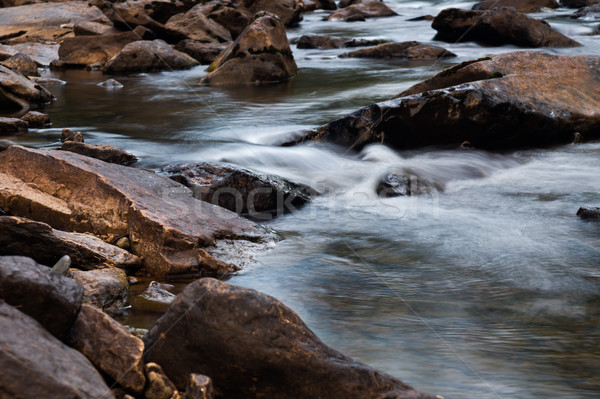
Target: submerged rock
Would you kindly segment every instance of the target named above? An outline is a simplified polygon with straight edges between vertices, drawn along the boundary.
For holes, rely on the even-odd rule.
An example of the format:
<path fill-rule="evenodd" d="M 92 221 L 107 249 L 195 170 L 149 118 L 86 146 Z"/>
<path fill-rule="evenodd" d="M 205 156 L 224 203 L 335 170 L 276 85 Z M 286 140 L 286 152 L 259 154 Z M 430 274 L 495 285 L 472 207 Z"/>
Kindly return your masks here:
<path fill-rule="evenodd" d="M 61 145 L 60 150 L 76 153 L 101 160 L 106 162 L 124 165 L 130 165 L 138 161 L 138 158 L 134 155 L 130 154 L 119 147 L 111 145 L 94 145 L 82 142 L 66 141 Z"/>
<path fill-rule="evenodd" d="M 349 358 L 323 344 L 295 313 L 274 298 L 253 290 L 231 285 L 212 279 L 201 279 L 187 286 L 144 338 L 147 349 L 145 359 L 160 364 L 167 375 L 180 390 L 186 387 L 190 374 L 210 375 L 213 380 L 216 393 L 222 397 L 265 398 L 361 398 L 435 398 L 415 391 L 411 387 L 396 379 Z"/>
<path fill-rule="evenodd" d="M 297 48 L 301 48 L 310 49 L 314 48 L 325 49 L 329 49 L 349 47 L 374 46 L 389 42 L 385 40 L 348 39 L 350 38 L 333 37 L 326 35 L 302 35 L 297 41 Z"/>
<path fill-rule="evenodd" d="M 46 114 L 39 112 L 33 111 L 28 112 L 28 113 L 21 117 L 21 120 L 26 121 L 29 125 L 29 127 L 34 128 L 42 128 L 47 127 L 50 123 L 50 117 Z"/>
<path fill-rule="evenodd" d="M 530 13 L 537 12 L 544 8 L 558 8 L 559 4 L 556 0 L 484 0 L 474 5 L 472 9 L 475 10 L 487 10 L 499 7 L 512 7 L 521 12 Z"/>
<path fill-rule="evenodd" d="M 155 281 L 151 281 L 147 289 L 139 296 L 149 301 L 163 303 L 167 304 L 172 302 L 176 296 L 170 292 L 165 289 L 165 284 L 161 284 Z"/>
<path fill-rule="evenodd" d="M 0 105 L 4 110 L 25 111 L 29 110 L 32 106 L 50 102 L 53 98 L 52 94 L 46 89 L 36 84 L 21 74 L 13 71 L 5 66 L 0 65 Z"/>
<path fill-rule="evenodd" d="M 596 219 L 600 220 L 600 207 L 590 208 L 585 208 L 581 207 L 577 212 L 577 216 L 578 216 L 583 219 Z"/>
<path fill-rule="evenodd" d="M 368 18 L 373 18 L 394 16 L 399 15 L 381 1 L 372 0 L 349 5 L 334 12 L 325 18 L 325 20 L 342 20 L 350 22 L 353 21 L 363 21 Z"/>
<path fill-rule="evenodd" d="M 425 45 L 415 41 L 395 43 L 387 43 L 364 49 L 361 49 L 346 53 L 341 54 L 340 57 L 345 58 L 395 58 L 411 60 L 420 59 L 434 59 L 451 57 L 455 57 L 455 54 L 441 47 Z"/>
<path fill-rule="evenodd" d="M 18 53 L 12 56 L 1 62 L 2 65 L 18 73 L 22 74 L 26 76 L 39 76 L 39 73 L 37 65 L 27 54 Z"/>
<path fill-rule="evenodd" d="M 123 270 L 117 268 L 112 267 L 103 269 L 85 271 L 74 269 L 69 270 L 69 276 L 84 288 L 84 295 L 83 302 L 99 308 L 103 310 L 113 308 L 123 308 L 127 302 L 129 285 L 128 284 L 127 276 Z"/>
<path fill-rule="evenodd" d="M 408 170 L 403 170 L 405 171 L 388 173 L 378 180 L 375 191 L 381 197 L 386 198 L 402 196 L 410 196 L 428 194 L 434 191 L 443 191 L 444 187 L 441 183 L 427 181 Z"/>

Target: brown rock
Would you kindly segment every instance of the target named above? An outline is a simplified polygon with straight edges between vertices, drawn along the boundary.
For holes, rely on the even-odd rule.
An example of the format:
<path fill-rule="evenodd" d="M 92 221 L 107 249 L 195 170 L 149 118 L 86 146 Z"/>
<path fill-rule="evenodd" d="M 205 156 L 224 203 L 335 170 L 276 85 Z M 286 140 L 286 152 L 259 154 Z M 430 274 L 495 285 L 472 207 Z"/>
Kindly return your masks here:
<path fill-rule="evenodd" d="M 21 120 L 28 122 L 30 128 L 42 128 L 47 127 L 50 123 L 50 117 L 46 114 L 34 111 L 30 111 L 22 117 L 21 116 Z"/>
<path fill-rule="evenodd" d="M 129 285 L 128 284 L 127 276 L 123 270 L 112 267 L 103 269 L 84 271 L 72 269 L 69 272 L 71 278 L 84 288 L 84 293 L 83 302 L 101 309 L 119 308 L 124 307 L 127 301 Z"/>
<path fill-rule="evenodd" d="M 144 338 L 147 349 L 145 360 L 159 363 L 169 378 L 182 390 L 187 384 L 190 374 L 211 375 L 218 396 L 252 398 L 358 398 L 410 398 L 435 399 L 431 396 L 415 392 L 411 387 L 396 379 L 349 358 L 323 344 L 293 311 L 272 297 L 250 289 L 234 286 L 212 279 L 200 279 L 187 286 Z"/>
<path fill-rule="evenodd" d="M 262 83 L 278 82 L 288 80 L 296 74 L 298 69 L 292 54 L 284 27 L 281 22 L 275 15 L 267 13 L 258 13 L 255 19 L 225 51 L 208 67 L 211 72 L 202 79 L 201 83 L 215 85 Z"/>
<path fill-rule="evenodd" d="M 182 399 L 214 399 L 214 391 L 212 381 L 209 377 L 199 374 L 192 374 L 189 379 L 187 385 L 185 389 L 185 393 Z"/>
<path fill-rule="evenodd" d="M 11 146 L 16 144 L 15 143 L 11 141 L 7 140 L 1 140 L 0 138 L 0 152 L 5 150 Z"/>
<path fill-rule="evenodd" d="M 349 21 L 363 20 L 369 18 L 373 18 L 394 16 L 399 15 L 381 1 L 367 1 L 347 6 L 334 12 L 325 18 L 325 20 L 342 20 Z"/>
<path fill-rule="evenodd" d="M 52 100 L 53 96 L 49 91 L 42 87 L 35 84 L 24 76 L 0 65 L 0 105 L 3 110 L 28 111 L 31 106 L 46 103 Z"/>
<path fill-rule="evenodd" d="M 341 54 L 340 57 L 345 58 L 398 58 L 410 60 L 417 59 L 434 59 L 451 57 L 455 57 L 456 55 L 441 47 L 425 45 L 415 41 L 394 43 L 385 43 L 369 48 L 357 50 L 347 53 Z"/>
<path fill-rule="evenodd" d="M 89 305 L 83 305 L 69 333 L 67 344 L 83 354 L 99 369 L 116 381 L 120 386 L 134 393 L 139 394 L 143 392 L 146 380 L 142 358 L 144 350 L 144 344 L 140 339 L 130 334 L 128 330 L 119 323 L 101 311 Z"/>
<path fill-rule="evenodd" d="M 475 41 L 493 45 L 499 45 L 512 44 L 523 47 L 573 47 L 580 46 L 580 44 L 552 29 L 547 22 L 529 17 L 509 7 L 502 7 L 484 11 L 471 11 L 452 8 L 444 10 L 437 15 L 432 24 L 432 28 L 438 31 L 436 39 L 450 42 L 463 41 Z"/>
<path fill-rule="evenodd" d="M 277 16 L 286 27 L 296 26 L 303 18 L 303 7 L 301 1 L 297 0 L 233 0 L 233 4 L 236 6 L 237 10 L 245 14 L 248 18 L 253 19 L 256 14 L 260 12 L 267 12 Z"/>
<path fill-rule="evenodd" d="M 372 40 L 360 39 L 338 38 L 325 35 L 302 35 L 297 42 L 297 48 L 302 48 L 313 49 L 311 48 L 328 49 L 351 47 L 374 46 L 388 42 L 385 40 Z"/>
<path fill-rule="evenodd" d="M 208 254 L 204 249 L 216 244 L 217 240 L 225 238 L 258 241 L 264 237 L 256 225 L 227 210 L 195 199 L 189 189 L 167 178 L 149 171 L 112 164 L 66 151 L 25 149 L 16 145 L 0 153 L 0 187 L 9 187 L 0 193 L 0 207 L 17 216 L 35 218 L 59 229 L 91 233 L 98 236 L 129 236 L 133 253 L 143 258 L 147 273 L 153 275 L 187 273 L 221 273 L 236 270 L 234 266 L 219 261 Z"/>
<path fill-rule="evenodd" d="M 176 387 L 175 386 L 164 373 L 160 365 L 153 363 L 147 363 L 145 366 L 145 370 L 148 382 L 144 394 L 144 399 L 175 399 L 180 397 Z"/>
<path fill-rule="evenodd" d="M 340 0 L 338 3 L 338 8 L 345 8 L 352 5 L 359 4 L 369 1 L 375 1 L 373 0 Z"/>
<path fill-rule="evenodd" d="M 82 143 L 85 141 L 81 132 L 73 132 L 71 129 L 65 128 L 62 130 L 61 137 L 61 142 L 71 142 Z"/>
<path fill-rule="evenodd" d="M 0 135 L 12 135 L 26 132 L 28 131 L 29 123 L 25 121 L 18 118 L 14 118 L 0 117 Z"/>
<path fill-rule="evenodd" d="M 185 13 L 175 15 L 169 19 L 165 25 L 168 29 L 179 32 L 188 39 L 209 43 L 218 43 L 229 42 L 233 39 L 230 33 L 225 27 L 204 15 L 201 8 L 202 4 L 199 4 Z"/>
<path fill-rule="evenodd" d="M 577 216 L 578 216 L 583 219 L 595 219 L 600 220 L 600 208 L 597 207 L 593 208 L 585 208 L 581 207 L 577 212 Z"/>
<path fill-rule="evenodd" d="M 75 36 L 86 36 L 109 35 L 121 33 L 124 32 L 120 31 L 113 26 L 95 22 L 83 21 L 74 25 L 73 32 Z"/>
<path fill-rule="evenodd" d="M 41 43 L 30 42 L 26 43 L 18 43 L 11 46 L 16 52 L 28 55 L 39 66 L 48 67 L 52 61 L 58 59 L 58 51 L 59 45 L 55 44 L 47 44 Z"/>
<path fill-rule="evenodd" d="M 26 76 L 39 76 L 37 65 L 29 56 L 21 53 L 18 53 L 5 60 L 1 62 L 2 65 L 18 73 L 20 73 Z"/>
<path fill-rule="evenodd" d="M 247 11 L 243 9 L 240 11 L 232 1 L 222 0 L 212 0 L 193 7 L 198 9 L 208 18 L 216 22 L 225 28 L 230 32 L 232 39 L 236 39 L 250 22 L 250 18 L 254 15 L 246 15 Z"/>
<path fill-rule="evenodd" d="M 475 10 L 487 10 L 499 7 L 512 7 L 521 12 L 528 13 L 532 13 L 540 11 L 543 8 L 558 8 L 559 4 L 556 0 L 484 0 L 474 5 L 472 9 Z"/>
<path fill-rule="evenodd" d="M 176 45 L 175 49 L 187 54 L 203 65 L 209 64 L 215 61 L 219 56 L 228 46 L 227 44 L 203 43 L 191 40 L 183 40 Z"/>
<path fill-rule="evenodd" d="M 103 72 L 111 74 L 117 74 L 181 69 L 188 69 L 199 64 L 196 60 L 184 53 L 175 50 L 162 40 L 156 40 L 152 41 L 136 41 L 125 46 L 120 53 L 108 61 L 103 68 Z"/>
<path fill-rule="evenodd" d="M 86 143 L 71 141 L 65 141 L 60 148 L 61 150 L 76 153 L 101 160 L 106 162 L 124 165 L 129 165 L 138 161 L 137 157 L 116 146 L 108 145 L 94 145 Z"/>
<path fill-rule="evenodd" d="M 591 6 L 600 2 L 600 0 L 560 0 L 560 5 L 564 7 L 571 8 L 575 8 L 577 9 L 585 7 Z"/>
<path fill-rule="evenodd" d="M 37 264 L 33 259 L 17 256 L 0 256 L 0 299 L 13 306 L 37 321 L 49 332 L 59 339 L 63 339 L 73 323 L 81 306 L 83 294 L 83 289 L 73 281 L 55 272 L 51 268 Z"/>
<path fill-rule="evenodd" d="M 66 346 L 49 333 L 36 321 L 7 304 L 0 301 L 0 370 L 0 385 L 2 389 L 2 396 L 6 398 L 83 399 L 114 399 L 113 395 L 103 380 L 101 376 L 85 357 L 77 351 Z M 40 295 L 32 291 L 31 295 Z"/>

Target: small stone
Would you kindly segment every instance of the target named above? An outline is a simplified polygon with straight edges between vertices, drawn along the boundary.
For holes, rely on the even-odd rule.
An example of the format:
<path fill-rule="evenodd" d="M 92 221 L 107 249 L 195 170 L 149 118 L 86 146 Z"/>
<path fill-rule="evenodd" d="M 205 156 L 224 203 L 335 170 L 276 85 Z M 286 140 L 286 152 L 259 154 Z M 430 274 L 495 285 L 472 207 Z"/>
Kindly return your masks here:
<path fill-rule="evenodd" d="M 129 285 L 134 285 L 139 283 L 139 281 L 136 277 L 132 276 L 128 276 L 128 281 Z"/>
<path fill-rule="evenodd" d="M 144 394 L 144 398 L 149 399 L 172 399 L 180 396 L 175 386 L 165 374 L 160 365 L 153 363 L 147 363 L 145 366 L 146 377 L 147 381 L 146 388 Z"/>
<path fill-rule="evenodd" d="M 214 399 L 214 393 L 212 381 L 210 377 L 200 374 L 191 374 L 184 394 L 183 399 Z"/>
<path fill-rule="evenodd" d="M 105 81 L 97 84 L 99 86 L 109 88 L 122 88 L 123 86 L 124 85 L 114 79 L 109 79 Z"/>
<path fill-rule="evenodd" d="M 116 242 L 116 246 L 117 246 L 123 249 L 128 250 L 130 249 L 131 245 L 130 246 L 130 241 L 128 237 L 122 237 Z"/>
<path fill-rule="evenodd" d="M 20 119 L 29 123 L 29 128 L 43 128 L 50 124 L 50 117 L 46 114 L 34 111 L 30 111 Z"/>
<path fill-rule="evenodd" d="M 104 269 L 85 271 L 75 269 L 71 269 L 70 277 L 84 288 L 84 302 L 103 310 L 110 309 L 117 309 L 122 308 L 126 304 L 128 296 L 128 284 L 127 277 L 124 271 L 114 267 Z"/>
<path fill-rule="evenodd" d="M 580 144 L 583 138 L 583 135 L 581 133 L 577 132 L 575 132 L 574 135 L 573 143 L 571 144 Z"/>
<path fill-rule="evenodd" d="M 67 272 L 71 266 L 71 258 L 67 255 L 66 255 L 59 259 L 59 261 L 53 266 L 53 270 L 62 275 L 66 275 Z"/>
<path fill-rule="evenodd" d="M 85 69 L 89 71 L 101 71 L 103 67 L 103 64 L 101 63 L 94 63 L 87 65 Z"/>
<path fill-rule="evenodd" d="M 581 207 L 577 212 L 577 216 L 578 216 L 583 219 L 595 219 L 600 220 L 600 207 L 586 208 Z"/>
<path fill-rule="evenodd" d="M 65 142 L 70 141 L 83 143 L 85 141 L 81 132 L 73 132 L 71 129 L 65 128 L 62 131 L 62 133 L 61 142 Z"/>
<path fill-rule="evenodd" d="M 167 284 L 162 284 L 155 281 L 152 281 L 144 292 L 139 296 L 145 299 L 153 302 L 166 303 L 170 303 L 174 300 L 176 296 L 168 291 L 167 292 L 167 288 L 173 287 Z"/>

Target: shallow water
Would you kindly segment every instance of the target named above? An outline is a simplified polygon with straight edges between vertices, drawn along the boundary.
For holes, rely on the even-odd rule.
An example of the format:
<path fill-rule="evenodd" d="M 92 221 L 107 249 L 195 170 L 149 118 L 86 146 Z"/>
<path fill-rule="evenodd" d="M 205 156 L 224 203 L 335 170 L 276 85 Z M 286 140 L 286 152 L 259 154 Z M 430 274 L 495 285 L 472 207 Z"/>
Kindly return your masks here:
<path fill-rule="evenodd" d="M 448 6 L 470 8 L 473 3 L 387 0 L 401 16 L 354 23 L 321 21 L 322 12 L 307 15 L 300 26 L 289 31 L 290 39 L 311 32 L 353 37 L 427 41 L 447 48 L 459 57 L 429 64 L 336 58 L 343 50 L 292 50 L 301 71 L 293 81 L 279 85 L 237 88 L 211 88 L 198 86 L 204 68 L 182 71 L 115 78 L 125 85 L 122 89 L 106 89 L 95 85 L 108 78 L 98 73 L 75 71 L 46 74 L 66 81 L 67 85 L 50 87 L 58 99 L 47 108 L 54 126 L 14 140 L 37 147 L 56 147 L 62 127 L 82 130 L 88 142 L 115 144 L 141 157 L 141 167 L 158 168 L 174 162 L 201 161 L 226 161 L 263 172 L 274 173 L 317 188 L 323 194 L 297 212 L 266 224 L 286 238 L 270 251 L 256 255 L 256 262 L 230 281 L 271 294 L 295 310 L 324 341 L 344 353 L 393 374 L 422 391 L 440 394 L 448 398 L 536 398 L 541 397 L 600 398 L 600 225 L 575 218 L 578 207 L 600 205 L 600 143 L 596 143 L 498 155 L 475 151 L 425 151 L 397 152 L 380 145 L 370 145 L 359 154 L 326 144 L 282 148 L 277 146 L 305 129 L 313 128 L 365 105 L 387 99 L 453 63 L 516 49 L 510 46 L 483 47 L 473 43 L 450 44 L 434 42 L 429 21 L 407 22 L 408 18 L 437 13 Z M 439 183 L 444 190 L 420 197 L 380 199 L 373 192 L 378 178 L 387 172 L 408 169 L 418 179 Z M 563 55 L 600 55 L 600 37 L 582 35 L 591 32 L 598 22 L 569 20 L 572 10 L 560 9 L 535 15 L 549 20 L 553 26 L 584 44 L 581 48 L 543 50 Z M 165 307 L 136 302 L 140 309 L 127 323 L 146 328 Z"/>

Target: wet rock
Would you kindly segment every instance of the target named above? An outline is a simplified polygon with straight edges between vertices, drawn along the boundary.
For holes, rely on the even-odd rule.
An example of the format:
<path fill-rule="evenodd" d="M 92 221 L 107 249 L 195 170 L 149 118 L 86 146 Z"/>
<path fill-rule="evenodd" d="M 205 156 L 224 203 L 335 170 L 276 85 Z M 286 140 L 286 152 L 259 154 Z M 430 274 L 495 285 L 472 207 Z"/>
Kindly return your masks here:
<path fill-rule="evenodd" d="M 124 150 L 118 147 L 110 145 L 94 145 L 81 142 L 69 141 L 65 141 L 60 148 L 61 150 L 76 153 L 101 160 L 106 162 L 124 165 L 130 165 L 138 161 L 138 158 L 134 155 L 128 153 Z"/>
<path fill-rule="evenodd" d="M 416 17 L 408 19 L 406 20 L 409 21 L 413 22 L 420 21 L 433 21 L 433 20 L 435 17 L 431 15 L 424 15 L 422 16 Z"/>
<path fill-rule="evenodd" d="M 170 292 L 166 290 L 165 284 L 161 284 L 155 281 L 151 281 L 147 289 L 139 296 L 149 301 L 169 304 L 175 299 L 175 295 Z"/>
<path fill-rule="evenodd" d="M 577 212 L 577 216 L 578 216 L 583 219 L 596 219 L 600 220 L 600 209 L 599 207 L 591 208 L 585 208 L 581 207 Z"/>
<path fill-rule="evenodd" d="M 374 46 L 388 42 L 385 40 L 372 40 L 360 39 L 338 38 L 325 35 L 302 35 L 297 42 L 297 48 L 311 49 L 315 48 L 324 49 L 329 49 L 349 47 Z"/>
<path fill-rule="evenodd" d="M 42 128 L 47 127 L 50 123 L 50 117 L 46 114 L 34 111 L 30 111 L 21 118 L 21 120 L 26 121 L 29 125 L 30 128 Z"/>
<path fill-rule="evenodd" d="M 292 183 L 278 177 L 259 174 L 246 169 L 220 164 L 200 163 L 194 164 L 173 165 L 163 169 L 164 173 L 172 179 L 181 183 L 191 188 L 196 198 L 225 208 L 235 212 L 258 217 L 257 213 L 268 212 L 275 212 L 280 215 L 288 211 L 292 211 L 309 201 L 314 191 L 304 185 Z"/>
<path fill-rule="evenodd" d="M 221 85 L 234 84 L 267 83 L 285 81 L 296 75 L 298 69 L 292 54 L 284 27 L 281 22 L 275 15 L 267 13 L 258 13 L 254 20 L 226 50 L 208 67 L 211 72 L 202 79 L 202 84 Z"/>
<path fill-rule="evenodd" d="M 18 73 L 20 73 L 26 76 L 39 76 L 38 68 L 37 65 L 27 54 L 18 53 L 5 60 L 1 62 L 2 65 Z"/>
<path fill-rule="evenodd" d="M 97 236 L 128 236 L 131 242 L 131 252 L 142 257 L 147 273 L 151 275 L 190 273 L 210 273 L 219 274 L 236 270 L 235 266 L 221 262 L 208 254 L 205 250 L 215 245 L 217 241 L 223 239 L 261 241 L 265 236 L 254 224 L 227 210 L 193 198 L 191 190 L 167 178 L 149 171 L 108 163 L 70 152 L 53 150 L 36 150 L 13 146 L 0 153 L 0 188 L 0 207 L 17 216 L 32 218 L 45 222 L 57 229 L 91 233 Z"/>
<path fill-rule="evenodd" d="M 436 39 L 450 42 L 463 41 L 475 41 L 493 45 L 501 45 L 512 44 L 523 47 L 572 47 L 581 46 L 577 42 L 552 29 L 547 22 L 529 17 L 510 7 L 501 7 L 485 11 L 471 11 L 452 8 L 444 10 L 437 15 L 432 24 L 432 28 L 438 31 Z"/>
<path fill-rule="evenodd" d="M 204 375 L 198 374 L 192 374 L 189 379 L 187 385 L 185 389 L 185 393 L 182 399 L 214 399 L 214 391 L 212 382 L 211 378 Z"/>
<path fill-rule="evenodd" d="M 331 11 L 337 9 L 337 6 L 334 0 L 313 0 L 313 5 L 312 9 L 315 10 L 319 9 L 320 10 L 327 10 Z M 306 10 L 307 8 L 307 1 L 304 1 L 305 7 Z"/>
<path fill-rule="evenodd" d="M 5 303 L 0 301 L 0 359 L 0 385 L 2 389 L 2 395 L 7 398 L 84 399 L 100 398 L 107 399 L 115 399 L 100 375 L 88 360 L 81 354 L 65 345 L 55 338 L 33 319 Z"/>
<path fill-rule="evenodd" d="M 46 103 L 51 101 L 53 97 L 51 93 L 46 89 L 34 83 L 21 74 L 15 72 L 4 66 L 0 65 L 0 106 L 4 110 L 11 110 L 18 111 L 23 110 L 27 111 L 32 106 Z"/>
<path fill-rule="evenodd" d="M 236 39 L 250 22 L 250 18 L 254 15 L 247 15 L 246 9 L 238 10 L 238 6 L 231 1 L 217 0 L 212 0 L 210 1 L 204 2 L 194 7 L 201 11 L 207 18 L 214 21 L 229 31 L 231 35 L 232 39 Z"/>
<path fill-rule="evenodd" d="M 73 132 L 71 129 L 65 128 L 62 130 L 61 137 L 61 142 L 65 143 L 66 142 L 70 142 L 83 143 L 84 141 L 83 134 L 80 132 Z"/>
<path fill-rule="evenodd" d="M 175 50 L 165 42 L 161 40 L 156 40 L 152 41 L 139 41 L 128 44 L 122 49 L 120 53 L 108 61 L 102 71 L 111 74 L 118 74 L 167 70 L 188 69 L 197 65 L 199 63 L 187 54 Z"/>
<path fill-rule="evenodd" d="M 594 4 L 580 9 L 570 16 L 572 18 L 576 19 L 595 20 L 600 20 L 600 4 Z"/>
<path fill-rule="evenodd" d="M 129 250 L 131 246 L 130 241 L 128 237 L 121 237 L 116 241 L 115 245 L 122 249 Z"/>
<path fill-rule="evenodd" d="M 273 398 L 303 397 L 308 398 L 358 398 L 377 397 L 410 398 L 433 398 L 433 396 L 417 393 L 409 386 L 394 378 L 355 361 L 328 347 L 320 341 L 295 313 L 274 298 L 250 289 L 234 286 L 212 279 L 200 279 L 187 286 L 144 338 L 147 349 L 146 360 L 160 364 L 168 377 L 182 390 L 187 385 L 190 374 L 210 375 L 213 380 L 216 392 L 222 397 Z"/>
<path fill-rule="evenodd" d="M 229 31 L 224 27 L 218 23 L 204 15 L 202 11 L 202 4 L 199 4 L 185 13 L 175 15 L 169 19 L 165 25 L 170 30 L 181 32 L 181 36 L 193 40 L 203 42 L 221 43 L 232 41 L 232 37 Z"/>
<path fill-rule="evenodd" d="M 232 2 L 235 6 L 237 10 L 245 14 L 248 18 L 253 19 L 256 14 L 260 12 L 267 12 L 276 15 L 283 24 L 287 27 L 296 26 L 303 18 L 303 6 L 301 1 L 297 0 L 233 0 Z"/>
<path fill-rule="evenodd" d="M 110 34 L 98 36 L 78 36 L 64 39 L 61 44 L 58 52 L 60 60 L 68 67 L 83 67 L 97 63 L 104 65 L 109 60 L 118 54 L 127 44 L 142 40 L 148 31 L 146 28 L 139 26 L 133 31 L 115 34 Z"/>
<path fill-rule="evenodd" d="M 376 193 L 381 197 L 386 198 L 402 196 L 409 196 L 429 194 L 433 191 L 443 191 L 443 184 L 435 182 L 428 182 L 409 170 L 405 170 L 401 172 L 395 172 L 389 173 L 380 178 L 376 186 Z"/>
<path fill-rule="evenodd" d="M 86 36 L 109 35 L 123 32 L 118 30 L 113 26 L 95 22 L 83 21 L 74 25 L 73 32 L 75 36 Z"/>
<path fill-rule="evenodd" d="M 340 57 L 345 58 L 397 58 L 410 60 L 419 59 L 435 59 L 440 58 L 455 57 L 456 55 L 441 47 L 435 46 L 425 45 L 415 41 L 410 42 L 390 43 L 381 44 L 377 46 L 353 51 L 348 53 L 341 54 Z"/>
<path fill-rule="evenodd" d="M 114 89 L 118 89 L 123 87 L 123 84 L 113 79 L 109 79 L 105 81 L 97 84 L 99 86 Z"/>
<path fill-rule="evenodd" d="M 64 255 L 64 256 L 60 258 L 56 264 L 52 267 L 52 271 L 53 270 L 61 275 L 66 275 L 72 263 L 71 259 L 68 255 Z"/>
<path fill-rule="evenodd" d="M 472 9 L 475 10 L 487 10 L 499 7 L 512 7 L 521 12 L 528 13 L 532 13 L 540 11 L 543 8 L 558 8 L 559 4 L 556 0 L 484 0 L 474 5 Z"/>
<path fill-rule="evenodd" d="M 69 272 L 69 276 L 84 288 L 84 295 L 83 302 L 104 310 L 112 308 L 120 308 L 124 307 L 127 301 L 129 288 L 128 283 L 127 276 L 123 270 L 112 267 L 106 269 L 83 271 L 72 268 Z"/>
<path fill-rule="evenodd" d="M 0 138 L 0 152 L 4 151 L 8 148 L 13 145 L 15 145 L 15 143 L 11 141 L 7 140 L 1 140 Z"/>
<path fill-rule="evenodd" d="M 62 80 L 58 79 L 43 77 L 31 77 L 31 81 L 39 85 L 44 86 L 61 86 L 66 84 L 66 82 Z"/>
<path fill-rule="evenodd" d="M 334 12 L 325 18 L 325 20 L 344 20 L 349 22 L 354 21 L 364 20 L 368 18 L 373 18 L 394 16 L 399 15 L 381 1 L 367 1 L 347 6 Z"/>
<path fill-rule="evenodd" d="M 12 135 L 22 133 L 28 132 L 29 122 L 16 118 L 0 117 L 0 135 Z"/>
<path fill-rule="evenodd" d="M 359 4 L 369 1 L 374 1 L 372 0 L 341 0 L 338 2 L 338 6 L 341 10 L 341 8 L 345 8 L 352 5 Z"/>
<path fill-rule="evenodd" d="M 140 339 L 131 335 L 129 331 L 119 323 L 101 311 L 89 305 L 83 305 L 68 335 L 67 344 L 85 355 L 95 366 L 113 379 L 122 387 L 134 393 L 139 394 L 143 391 L 146 380 L 142 358 L 144 350 L 144 344 Z"/>
<path fill-rule="evenodd" d="M 165 374 L 160 365 L 150 362 L 145 365 L 145 370 L 148 382 L 144 395 L 144 399 L 174 399 L 180 397 L 176 387 Z"/>
<path fill-rule="evenodd" d="M 531 51 L 507 53 L 466 62 L 443 71 L 431 78 L 410 88 L 391 100 L 366 107 L 310 133 L 307 138 L 314 140 L 328 140 L 358 150 L 368 143 L 380 142 L 400 150 L 429 146 L 457 146 L 466 140 L 479 149 L 494 150 L 538 147 L 572 143 L 574 130 L 591 139 L 600 137 L 600 116 L 599 110 L 600 84 L 597 77 L 600 72 L 600 60 L 594 57 L 566 57 Z"/>
<path fill-rule="evenodd" d="M 83 289 L 72 280 L 57 273 L 50 268 L 39 264 L 29 258 L 17 256 L 0 256 L 0 298 L 8 304 L 17 308 L 40 323 L 46 330 L 59 339 L 63 339 L 73 323 L 81 306 L 83 295 Z"/>
<path fill-rule="evenodd" d="M 18 53 L 26 54 L 28 56 L 39 66 L 45 67 L 49 66 L 52 61 L 58 59 L 58 51 L 59 45 L 55 44 L 49 44 L 41 43 L 29 42 L 27 43 L 21 43 L 13 44 L 11 47 Z"/>
<path fill-rule="evenodd" d="M 561 0 L 560 3 L 561 6 L 569 8 L 575 8 L 577 9 L 585 7 L 591 6 L 600 2 L 600 0 Z"/>
<path fill-rule="evenodd" d="M 215 61 L 219 56 L 228 46 L 227 44 L 203 43 L 192 40 L 183 40 L 176 45 L 175 49 L 187 54 L 203 65 L 209 64 Z"/>

